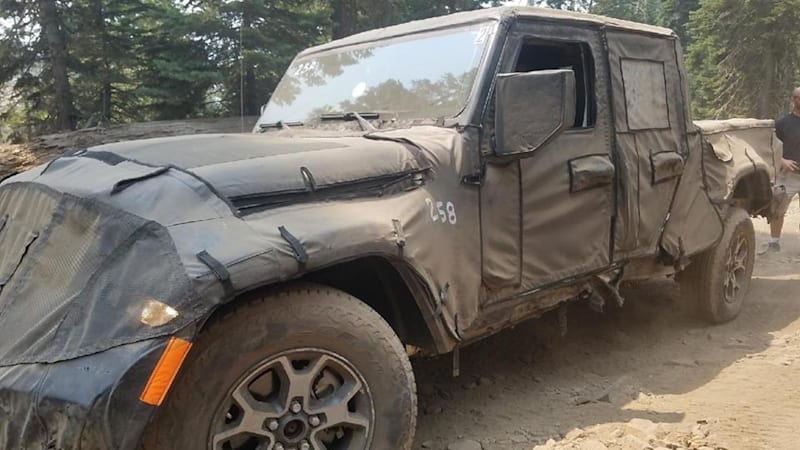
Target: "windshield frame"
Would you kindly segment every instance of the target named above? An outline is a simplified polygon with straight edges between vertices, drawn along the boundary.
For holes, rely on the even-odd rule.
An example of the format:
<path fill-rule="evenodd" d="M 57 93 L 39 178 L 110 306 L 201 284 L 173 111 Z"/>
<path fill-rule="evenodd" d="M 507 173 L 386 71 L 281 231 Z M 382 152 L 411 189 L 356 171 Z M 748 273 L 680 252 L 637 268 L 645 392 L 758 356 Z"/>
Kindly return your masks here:
<path fill-rule="evenodd" d="M 478 19 L 408 32 L 388 35 L 373 39 L 355 42 L 344 42 L 340 45 L 336 45 L 336 40 L 319 49 L 313 47 L 300 52 L 292 61 L 281 79 L 285 76 L 288 69 L 299 61 L 329 53 L 337 53 L 345 49 L 358 49 L 389 45 L 394 42 L 402 42 L 455 32 L 459 29 L 469 29 L 483 24 L 494 27 L 488 37 L 479 62 L 476 67 L 476 74 L 465 100 L 464 105 L 459 112 L 451 117 L 445 117 L 442 125 L 446 127 L 471 124 L 476 117 L 480 115 L 478 108 L 482 109 L 482 102 L 480 98 L 484 90 L 486 79 L 486 66 L 496 60 L 493 56 L 498 42 L 505 34 L 501 26 L 502 20 L 496 17 L 483 17 Z M 409 122 L 438 120 L 441 118 L 424 116 L 419 118 L 403 120 Z M 263 110 L 252 132 L 261 132 L 260 125 L 264 123 L 263 118 Z"/>

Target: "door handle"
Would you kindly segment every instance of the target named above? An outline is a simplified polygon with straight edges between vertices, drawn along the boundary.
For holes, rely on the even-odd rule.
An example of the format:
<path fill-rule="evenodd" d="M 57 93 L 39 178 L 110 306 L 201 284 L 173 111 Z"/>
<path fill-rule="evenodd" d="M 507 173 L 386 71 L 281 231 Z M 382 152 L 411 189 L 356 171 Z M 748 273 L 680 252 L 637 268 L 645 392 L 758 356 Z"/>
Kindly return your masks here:
<path fill-rule="evenodd" d="M 615 168 L 609 156 L 604 154 L 588 155 L 568 161 L 570 178 L 570 192 L 573 193 L 596 188 L 613 184 L 615 176 Z"/>
<path fill-rule="evenodd" d="M 663 152 L 652 153 L 650 157 L 652 178 L 651 181 L 653 185 L 678 177 L 683 174 L 684 164 L 684 159 L 678 152 L 672 151 L 661 151 Z"/>

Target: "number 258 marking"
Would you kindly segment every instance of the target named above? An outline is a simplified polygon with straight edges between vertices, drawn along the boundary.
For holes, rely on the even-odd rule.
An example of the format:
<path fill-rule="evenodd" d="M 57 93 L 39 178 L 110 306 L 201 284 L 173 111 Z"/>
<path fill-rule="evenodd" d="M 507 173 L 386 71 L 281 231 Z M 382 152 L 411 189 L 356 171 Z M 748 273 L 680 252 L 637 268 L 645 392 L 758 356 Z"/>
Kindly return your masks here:
<path fill-rule="evenodd" d="M 449 201 L 445 202 L 441 201 L 435 201 L 430 198 L 426 198 L 425 200 L 429 208 L 431 221 L 435 222 L 448 223 L 454 226 L 457 222 L 457 217 L 455 207 L 453 203 Z"/>

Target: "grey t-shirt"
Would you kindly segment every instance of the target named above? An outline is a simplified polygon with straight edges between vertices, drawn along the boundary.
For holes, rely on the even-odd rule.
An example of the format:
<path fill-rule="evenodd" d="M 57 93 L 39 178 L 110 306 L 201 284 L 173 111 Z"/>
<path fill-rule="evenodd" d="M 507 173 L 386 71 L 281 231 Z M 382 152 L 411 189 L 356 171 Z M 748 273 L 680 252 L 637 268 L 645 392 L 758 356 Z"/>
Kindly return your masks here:
<path fill-rule="evenodd" d="M 791 113 L 782 117 L 776 121 L 776 134 L 783 144 L 783 158 L 795 161 L 800 163 L 800 117 Z"/>

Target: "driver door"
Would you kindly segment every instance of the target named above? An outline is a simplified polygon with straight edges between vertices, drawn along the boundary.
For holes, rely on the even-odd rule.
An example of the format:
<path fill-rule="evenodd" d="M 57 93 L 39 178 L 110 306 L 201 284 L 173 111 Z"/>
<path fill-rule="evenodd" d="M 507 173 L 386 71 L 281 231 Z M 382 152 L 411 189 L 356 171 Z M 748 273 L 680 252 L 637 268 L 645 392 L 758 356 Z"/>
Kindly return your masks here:
<path fill-rule="evenodd" d="M 616 178 L 612 156 L 607 70 L 599 30 L 582 27 L 519 22 L 509 34 L 508 51 L 500 72 L 524 72 L 571 68 L 575 75 L 575 118 L 569 129 L 523 157 L 514 159 L 490 158 L 486 168 L 486 176 L 481 190 L 482 264 L 485 305 L 540 290 L 569 278 L 587 274 L 608 267 L 612 260 L 612 232 L 615 208 L 614 199 Z M 535 107 L 538 98 L 530 98 L 531 107 Z"/>

